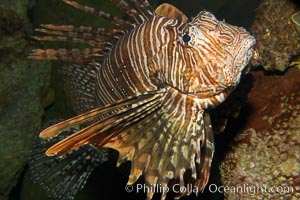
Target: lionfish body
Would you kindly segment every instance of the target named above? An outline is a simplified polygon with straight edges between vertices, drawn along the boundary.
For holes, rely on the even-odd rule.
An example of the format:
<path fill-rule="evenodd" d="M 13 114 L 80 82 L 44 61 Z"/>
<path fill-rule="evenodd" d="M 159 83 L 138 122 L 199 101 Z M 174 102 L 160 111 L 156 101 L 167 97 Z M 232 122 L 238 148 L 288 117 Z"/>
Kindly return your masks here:
<path fill-rule="evenodd" d="M 145 178 L 145 182 L 150 185 L 160 184 L 166 187 L 170 180 L 175 179 L 183 186 L 188 183 L 192 183 L 201 190 L 207 183 L 209 176 L 211 162 L 214 150 L 213 139 L 209 117 L 203 114 L 207 108 L 216 106 L 224 100 L 239 82 L 242 71 L 252 57 L 255 40 L 245 29 L 229 25 L 225 22 L 219 21 L 209 12 L 203 11 L 190 22 L 177 8 L 165 4 L 157 8 L 156 12 L 152 11 L 147 1 L 139 0 L 132 0 L 128 2 L 121 0 L 112 0 L 119 8 L 123 10 L 133 19 L 133 24 L 69 0 L 65 2 L 77 8 L 110 20 L 121 29 L 107 30 L 83 27 L 44 25 L 45 29 L 38 29 L 42 32 L 59 36 L 36 37 L 40 40 L 82 42 L 95 47 L 83 50 L 35 50 L 31 57 L 37 59 L 47 59 L 68 61 L 83 65 L 81 70 L 91 84 L 84 83 L 88 95 L 84 95 L 87 102 L 93 102 L 92 110 L 83 113 L 73 118 L 50 127 L 41 132 L 40 136 L 44 138 L 51 138 L 76 125 L 85 125 L 82 129 L 55 144 L 46 151 L 47 155 L 61 155 L 88 144 L 98 147 L 110 147 L 119 151 L 119 163 L 129 160 L 132 162 L 128 184 L 132 184 L 143 174 Z M 176 14 L 172 14 L 164 11 L 166 6 Z M 152 198 L 153 194 L 150 190 L 147 198 Z M 187 179 L 186 172 L 191 173 Z"/>

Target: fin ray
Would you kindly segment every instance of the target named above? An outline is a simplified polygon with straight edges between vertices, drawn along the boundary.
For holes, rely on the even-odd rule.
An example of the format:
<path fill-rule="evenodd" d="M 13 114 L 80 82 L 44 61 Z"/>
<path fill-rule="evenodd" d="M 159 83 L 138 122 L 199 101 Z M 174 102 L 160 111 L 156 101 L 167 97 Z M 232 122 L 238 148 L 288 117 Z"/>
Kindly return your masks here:
<path fill-rule="evenodd" d="M 67 62 L 71 62 L 80 64 L 84 64 L 93 62 L 97 62 L 96 58 L 101 58 L 99 57 L 105 56 L 101 53 L 101 49 L 97 49 L 97 48 L 93 49 L 88 48 L 84 49 L 70 49 L 72 50 L 64 49 L 34 49 L 28 57 L 29 58 L 39 60 L 59 60 Z"/>
<path fill-rule="evenodd" d="M 176 19 L 184 23 L 187 23 L 189 20 L 187 16 L 181 11 L 179 9 L 172 5 L 167 3 L 164 3 L 162 4 L 156 8 L 155 12 L 159 15 L 169 18 Z"/>
<path fill-rule="evenodd" d="M 140 23 L 144 21 L 145 19 L 138 13 L 136 9 L 130 6 L 126 1 L 122 0 L 111 0 L 115 5 L 126 13 L 136 21 L 134 22 Z"/>
<path fill-rule="evenodd" d="M 85 26 L 81 26 L 65 25 L 61 25 L 45 24 L 41 24 L 41 28 L 42 26 L 46 31 L 48 30 L 52 35 L 51 31 L 60 31 L 59 34 L 61 34 L 61 32 L 72 33 L 86 33 L 98 35 L 102 35 L 111 36 L 116 34 L 117 33 L 123 34 L 124 32 L 123 30 L 117 29 L 108 29 L 95 27 Z M 48 33 L 47 31 L 46 33 Z"/>
<path fill-rule="evenodd" d="M 185 105 L 192 105 L 188 98 L 182 97 L 174 104 L 166 104 L 172 95 L 164 95 L 163 100 L 165 106 L 161 110 L 139 122 L 139 126 L 133 127 L 129 129 L 127 134 L 121 134 L 109 143 L 106 146 L 117 149 L 120 153 L 119 159 L 119 163 L 129 160 L 133 161 L 128 184 L 133 184 L 143 172 L 145 176 L 146 185 L 151 185 L 156 184 L 167 185 L 172 178 L 183 187 L 187 184 L 193 184 L 201 190 L 206 184 L 208 180 L 213 150 L 213 135 L 211 129 L 206 127 L 204 121 L 207 117 L 203 115 L 203 110 L 195 101 L 192 108 Z M 152 199 L 153 191 L 149 191 L 147 194 L 148 199 Z M 209 142 L 205 142 L 207 138 L 211 138 Z M 183 193 L 177 196 L 179 197 L 188 193 Z M 199 164 L 197 158 L 201 160 Z M 177 109 L 181 109 L 180 113 Z"/>
<path fill-rule="evenodd" d="M 102 108 L 93 110 L 73 118 L 65 121 L 53 126 L 46 129 L 40 133 L 41 137 L 47 137 L 56 135 L 60 132 L 78 124 L 82 124 L 86 122 L 107 114 L 111 112 L 107 117 L 101 118 L 96 122 L 77 132 L 65 139 L 56 144 L 52 147 L 47 150 L 46 154 L 49 155 L 57 154 L 60 155 L 68 151 L 76 148 L 82 145 L 89 143 L 94 143 L 96 139 L 96 141 L 102 142 L 96 145 L 101 146 L 105 144 L 107 140 L 114 136 L 121 130 L 133 123 L 142 118 L 149 112 L 153 112 L 159 106 L 159 102 L 160 94 L 141 97 L 145 100 L 140 99 L 140 101 L 135 104 L 136 98 L 133 98 L 122 103 L 117 104 L 114 106 L 109 106 Z M 107 131 L 111 131 L 107 134 L 103 134 Z M 97 137 L 97 139 L 93 138 Z"/>
<path fill-rule="evenodd" d="M 56 41 L 69 42 L 86 44 L 92 46 L 101 47 L 105 44 L 109 42 L 110 43 L 118 39 L 117 35 L 123 35 L 124 32 L 120 31 L 121 30 L 113 29 L 109 30 L 101 28 L 97 28 L 81 26 L 79 27 L 63 25 L 59 26 L 59 25 L 46 24 L 48 25 L 41 25 L 41 26 L 46 28 L 39 28 L 35 29 L 36 31 L 50 35 L 51 36 L 37 36 L 33 37 L 34 39 L 42 41 Z"/>
<path fill-rule="evenodd" d="M 142 100 L 146 101 L 148 96 L 148 98 L 153 96 L 153 94 L 148 94 L 142 95 L 138 97 L 132 97 L 125 100 L 121 100 L 115 103 L 116 104 L 109 105 L 99 108 L 97 108 L 88 112 L 78 115 L 72 118 L 59 123 L 55 125 L 51 126 L 44 130 L 40 133 L 40 137 L 45 138 L 51 138 L 56 136 L 63 131 L 67 130 L 71 127 L 89 122 L 99 117 L 109 113 L 110 112 L 114 112 L 121 108 L 125 108 L 129 109 L 135 106 L 138 106 L 139 104 L 133 105 L 135 104 L 132 104 L 136 102 L 136 98 L 140 98 L 141 102 L 143 102 Z"/>
<path fill-rule="evenodd" d="M 128 27 L 132 27 L 133 25 L 129 22 L 117 17 L 113 16 L 110 14 L 103 11 L 98 11 L 91 7 L 83 5 L 75 1 L 71 0 L 61 0 L 64 2 L 73 7 L 83 11 L 91 14 L 102 18 L 106 20 L 110 21 L 117 26 L 125 28 Z"/>
<path fill-rule="evenodd" d="M 96 108 L 97 107 L 96 98 L 94 94 L 96 93 L 96 73 L 100 66 L 96 64 L 92 64 L 83 66 L 74 64 L 72 65 L 66 65 L 68 66 L 63 65 L 59 71 L 64 81 L 64 88 L 67 96 L 68 96 L 73 108 L 77 114 L 81 114 L 87 112 Z"/>
<path fill-rule="evenodd" d="M 49 157 L 45 155 L 45 150 L 60 140 L 70 135 L 79 130 L 78 127 L 74 127 L 60 135 L 60 136 L 49 141 L 41 141 L 40 138 L 36 137 L 33 147 L 33 152 L 29 164 L 29 171 L 34 182 L 38 182 L 42 187 L 46 189 L 51 197 L 57 200 L 72 200 L 78 191 L 82 189 L 93 170 L 104 162 L 108 160 L 108 154 L 107 149 L 103 148 L 101 149 L 97 149 L 89 145 L 83 147 L 79 149 L 70 152 L 60 157 Z M 49 125 L 60 122 L 58 120 L 53 120 L 46 123 L 46 127 Z"/>
<path fill-rule="evenodd" d="M 62 36 L 34 36 L 33 38 L 40 41 L 65 42 L 75 43 L 86 44 L 93 47 L 100 48 L 104 46 L 104 45 L 108 43 L 107 37 L 99 36 L 97 38 L 93 38 L 92 35 L 86 36 L 88 35 L 75 36 L 63 35 L 62 33 Z M 36 31 L 45 31 L 42 29 L 40 29 Z M 104 41 L 106 42 L 103 42 Z"/>
<path fill-rule="evenodd" d="M 198 163 L 197 172 L 199 174 L 199 178 L 196 180 L 195 184 L 200 190 L 204 188 L 208 182 L 210 174 L 210 170 L 213 157 L 215 149 L 214 144 L 213 130 L 212 130 L 210 117 L 208 113 L 204 116 L 205 130 L 205 140 L 203 140 L 203 152 L 201 156 L 201 161 Z"/>
<path fill-rule="evenodd" d="M 143 15 L 145 19 L 148 19 L 153 16 L 154 12 L 153 14 L 153 9 L 147 0 L 131 0 L 131 2 L 132 2 L 134 6 L 137 10 L 138 11 Z"/>

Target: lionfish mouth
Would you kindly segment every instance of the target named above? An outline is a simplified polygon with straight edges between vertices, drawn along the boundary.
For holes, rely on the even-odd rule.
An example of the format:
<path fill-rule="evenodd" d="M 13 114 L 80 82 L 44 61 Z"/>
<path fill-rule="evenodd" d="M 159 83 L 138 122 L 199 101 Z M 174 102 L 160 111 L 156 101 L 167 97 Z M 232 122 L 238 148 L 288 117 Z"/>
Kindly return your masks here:
<path fill-rule="evenodd" d="M 251 59 L 255 56 L 255 52 L 254 48 L 256 41 L 256 39 L 251 35 L 247 35 L 243 40 L 245 41 L 243 41 L 238 49 L 237 55 L 234 61 L 235 64 L 236 62 L 236 66 L 241 68 L 241 72 L 246 73 L 250 70 L 250 66 L 249 63 Z M 241 63 L 239 62 L 244 61 Z"/>
<path fill-rule="evenodd" d="M 244 75 L 249 73 L 251 69 L 251 60 L 255 59 L 257 57 L 258 53 L 256 49 L 254 49 L 255 41 L 252 46 L 249 49 L 247 53 L 249 56 L 249 58 L 246 65 L 242 71 L 243 76 Z"/>
<path fill-rule="evenodd" d="M 175 90 L 179 93 L 186 96 L 193 97 L 191 98 L 204 99 L 209 98 L 213 96 L 218 95 L 225 91 L 227 91 L 228 87 L 217 86 L 213 88 L 207 88 L 197 91 L 189 92 L 191 91 L 183 91 L 180 89 L 171 85 L 167 84 L 166 85 L 166 86 Z"/>

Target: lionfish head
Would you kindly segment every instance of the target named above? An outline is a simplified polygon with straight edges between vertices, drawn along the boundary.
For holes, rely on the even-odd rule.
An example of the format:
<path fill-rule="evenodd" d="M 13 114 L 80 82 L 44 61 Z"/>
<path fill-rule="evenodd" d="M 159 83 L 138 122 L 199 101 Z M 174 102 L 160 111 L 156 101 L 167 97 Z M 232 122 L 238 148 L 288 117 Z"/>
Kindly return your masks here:
<path fill-rule="evenodd" d="M 193 67 L 191 65 L 189 70 L 194 77 L 189 78 L 197 81 L 189 82 L 187 89 L 189 93 L 201 93 L 206 92 L 210 97 L 229 88 L 234 88 L 239 82 L 241 74 L 244 69 L 249 62 L 253 55 L 255 41 L 254 37 L 249 34 L 244 28 L 230 25 L 222 21 L 217 20 L 214 15 L 206 11 L 202 11 L 190 22 L 186 24 L 182 30 L 181 37 L 182 44 L 185 46 L 187 51 L 192 52 Z"/>

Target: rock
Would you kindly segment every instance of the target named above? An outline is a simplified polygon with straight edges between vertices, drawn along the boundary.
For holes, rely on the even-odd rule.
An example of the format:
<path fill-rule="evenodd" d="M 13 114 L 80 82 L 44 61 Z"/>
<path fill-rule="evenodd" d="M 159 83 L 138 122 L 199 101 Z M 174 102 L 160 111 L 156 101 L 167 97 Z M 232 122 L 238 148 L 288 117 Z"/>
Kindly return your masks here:
<path fill-rule="evenodd" d="M 13 1 L 3 0 L 0 6 L 0 99 L 0 160 L 0 200 L 6 200 L 11 190 L 16 184 L 20 175 L 30 156 L 33 139 L 40 125 L 43 111 L 42 103 L 50 78 L 50 68 L 49 64 L 30 60 L 27 59 L 27 54 L 34 46 L 26 39 L 26 33 L 30 31 L 31 24 L 27 15 L 27 10 L 33 1 Z"/>
<path fill-rule="evenodd" d="M 1 31 L 3 34 L 3 30 L 14 30 L 17 32 L 24 31 L 22 32 L 29 31 L 30 31 L 31 25 L 31 23 L 28 16 L 28 11 L 30 7 L 34 4 L 35 0 L 16 0 L 12 2 L 11 0 L 1 0 L 0 9 L 0 38 L 1 36 Z M 15 33 L 13 32 L 6 32 L 6 34 L 11 35 L 15 35 Z"/>
<path fill-rule="evenodd" d="M 300 70 L 297 68 L 292 68 L 281 76 L 265 76 L 261 70 L 253 73 L 256 80 L 253 87 L 248 97 L 248 110 L 240 113 L 240 115 L 247 113 L 248 116 L 242 129 L 235 139 L 220 166 L 223 185 L 237 188 L 238 186 L 251 188 L 257 193 L 241 191 L 229 192 L 224 194 L 227 199 L 299 199 L 300 195 L 300 94 Z M 257 190 L 257 185 L 263 188 Z M 270 191 L 276 189 L 279 191 Z"/>
<path fill-rule="evenodd" d="M 297 32 L 298 32 L 299 35 L 300 33 L 300 11 L 299 11 L 295 13 L 291 16 L 292 23 L 293 22 Z"/>
<path fill-rule="evenodd" d="M 256 46 L 259 54 L 259 58 L 252 61 L 253 65 L 262 65 L 265 71 L 285 71 L 288 67 L 294 56 L 299 56 L 300 52 L 299 34 L 297 33 L 295 25 L 292 20 L 292 15 L 300 10 L 299 6 L 292 1 L 288 0 L 263 0 L 260 5 L 257 9 L 256 14 L 256 18 L 251 28 L 252 33 L 253 33 L 257 40 Z"/>

